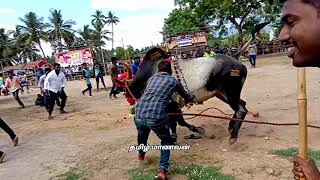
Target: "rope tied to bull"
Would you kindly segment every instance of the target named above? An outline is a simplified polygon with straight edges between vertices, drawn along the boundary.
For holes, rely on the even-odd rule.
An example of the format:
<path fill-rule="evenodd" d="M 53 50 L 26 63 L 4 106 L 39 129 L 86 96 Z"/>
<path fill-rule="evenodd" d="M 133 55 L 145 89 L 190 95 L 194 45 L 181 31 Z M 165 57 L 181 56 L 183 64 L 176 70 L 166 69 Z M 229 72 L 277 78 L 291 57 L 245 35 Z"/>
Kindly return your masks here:
<path fill-rule="evenodd" d="M 179 64 L 179 61 L 175 58 L 173 58 L 172 63 L 173 61 L 173 66 L 178 80 L 181 84 L 182 83 L 187 92 L 190 93 L 190 91 L 188 87 L 187 83 L 182 70 Z M 180 76 L 181 74 L 181 78 Z"/>
<path fill-rule="evenodd" d="M 187 93 L 190 94 L 190 91 L 188 87 L 187 82 L 184 75 L 182 68 L 180 67 L 178 59 L 174 58 L 172 58 L 172 61 L 175 72 L 177 79 L 183 86 Z M 193 104 L 188 104 L 185 106 L 189 109 L 190 109 L 192 105 L 193 107 Z M 181 74 L 181 78 L 180 76 Z"/>
<path fill-rule="evenodd" d="M 196 113 L 169 113 L 170 116 L 182 116 L 180 115 L 187 116 L 193 116 L 193 118 L 201 116 L 202 117 L 206 117 L 220 119 L 224 121 L 229 121 L 231 120 L 236 121 L 240 121 L 245 123 L 258 124 L 268 125 L 275 126 L 297 126 L 300 124 L 298 123 L 276 123 L 264 121 L 259 121 L 249 120 L 247 119 L 245 120 L 234 118 L 223 116 L 212 115 Z M 320 126 L 310 125 L 308 125 L 309 128 L 320 129 Z"/>

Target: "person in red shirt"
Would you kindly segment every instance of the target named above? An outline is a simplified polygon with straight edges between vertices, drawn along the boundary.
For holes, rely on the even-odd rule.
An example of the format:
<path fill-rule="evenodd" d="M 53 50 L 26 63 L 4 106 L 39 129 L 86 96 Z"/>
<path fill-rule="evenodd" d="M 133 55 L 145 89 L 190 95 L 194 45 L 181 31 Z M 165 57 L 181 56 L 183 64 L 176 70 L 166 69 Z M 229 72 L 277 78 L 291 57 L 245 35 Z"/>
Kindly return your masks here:
<path fill-rule="evenodd" d="M 5 88 L 10 90 L 9 91 L 13 94 L 13 95 L 15 99 L 19 104 L 21 108 L 24 108 L 25 107 L 21 100 L 20 101 L 19 94 L 19 90 L 22 90 L 23 92 L 23 89 L 19 80 L 17 77 L 13 76 L 13 72 L 10 72 L 7 79 L 6 78 L 5 84 Z"/>

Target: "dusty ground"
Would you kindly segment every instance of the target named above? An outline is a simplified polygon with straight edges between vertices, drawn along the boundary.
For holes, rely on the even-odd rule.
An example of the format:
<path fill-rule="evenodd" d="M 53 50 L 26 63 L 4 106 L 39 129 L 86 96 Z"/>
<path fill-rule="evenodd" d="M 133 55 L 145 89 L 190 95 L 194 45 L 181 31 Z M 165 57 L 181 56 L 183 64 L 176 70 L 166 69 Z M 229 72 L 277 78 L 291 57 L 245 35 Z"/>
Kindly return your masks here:
<path fill-rule="evenodd" d="M 31 94 L 23 93 L 22 100 L 28 106 L 21 110 L 11 96 L 7 97 L 0 96 L 0 114 L 11 126 L 21 139 L 19 147 L 12 147 L 12 143 L 7 135 L 1 132 L 0 149 L 7 152 L 6 162 L 0 165 L 0 177 L 4 180 L 46 180 L 68 171 L 73 168 L 77 168 L 87 173 L 88 179 L 98 180 L 103 179 L 128 179 L 127 170 L 139 166 L 136 153 L 127 153 L 129 145 L 136 144 L 136 130 L 128 110 L 129 106 L 123 97 L 110 100 L 106 91 L 95 92 L 93 97 L 83 97 L 80 91 L 86 87 L 83 82 L 69 82 L 66 89 L 69 97 L 66 108 L 69 113 L 64 115 L 58 114 L 58 110 L 54 111 L 55 120 L 45 121 L 47 114 L 43 108 L 33 106 L 37 89 L 32 89 Z M 242 126 L 240 138 L 237 143 L 232 146 L 228 146 L 227 123 L 219 120 L 198 117 L 189 122 L 204 127 L 209 136 L 216 135 L 215 139 L 184 140 L 182 136 L 190 134 L 185 128 L 178 128 L 179 144 L 191 144 L 191 151 L 174 151 L 172 157 L 174 161 L 185 163 L 194 163 L 204 165 L 221 167 L 223 173 L 234 175 L 238 180 L 279 180 L 292 179 L 291 164 L 288 159 L 280 158 L 271 154 L 272 150 L 297 146 L 297 127 L 275 127 L 259 125 L 246 124 Z M 258 59 L 258 68 L 254 69 L 248 68 L 249 74 L 243 92 L 243 99 L 247 101 L 248 108 L 252 111 L 259 111 L 261 118 L 253 118 L 250 114 L 246 119 L 275 122 L 297 122 L 296 101 L 296 69 L 290 65 L 290 61 L 285 57 Z M 308 103 L 310 124 L 320 125 L 318 74 L 319 69 L 308 69 Z M 212 99 L 199 106 L 194 107 L 184 112 L 199 112 L 205 108 L 214 106 L 230 113 L 230 108 L 216 99 Z M 320 130 L 310 130 L 309 146 L 315 149 L 320 149 Z M 156 151 L 148 153 L 150 166 L 158 166 L 159 153 Z M 150 144 L 158 144 L 158 139 L 151 133 Z M 211 110 L 205 113 L 219 115 L 217 111 Z M 271 140 L 264 140 L 267 136 Z"/>

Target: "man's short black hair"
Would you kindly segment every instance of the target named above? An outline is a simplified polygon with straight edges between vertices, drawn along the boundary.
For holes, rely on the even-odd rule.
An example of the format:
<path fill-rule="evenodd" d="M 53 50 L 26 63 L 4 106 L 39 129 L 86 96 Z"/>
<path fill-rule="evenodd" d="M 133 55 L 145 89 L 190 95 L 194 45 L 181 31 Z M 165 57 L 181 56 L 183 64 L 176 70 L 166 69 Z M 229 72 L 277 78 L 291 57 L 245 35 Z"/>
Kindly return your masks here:
<path fill-rule="evenodd" d="M 9 71 L 8 73 L 9 77 L 11 74 L 13 76 L 14 75 L 13 70 Z"/>
<path fill-rule="evenodd" d="M 168 74 L 171 70 L 171 66 L 170 62 L 166 61 L 161 61 L 158 65 L 158 71 L 161 72 L 168 72 Z"/>
<path fill-rule="evenodd" d="M 59 66 L 60 68 L 60 64 L 58 63 L 54 63 L 53 67 L 54 65 L 54 67 Z"/>
<path fill-rule="evenodd" d="M 45 68 L 45 72 L 50 72 L 51 70 L 51 68 Z"/>
<path fill-rule="evenodd" d="M 112 57 L 111 60 L 112 63 L 117 61 L 117 58 L 116 57 Z"/>

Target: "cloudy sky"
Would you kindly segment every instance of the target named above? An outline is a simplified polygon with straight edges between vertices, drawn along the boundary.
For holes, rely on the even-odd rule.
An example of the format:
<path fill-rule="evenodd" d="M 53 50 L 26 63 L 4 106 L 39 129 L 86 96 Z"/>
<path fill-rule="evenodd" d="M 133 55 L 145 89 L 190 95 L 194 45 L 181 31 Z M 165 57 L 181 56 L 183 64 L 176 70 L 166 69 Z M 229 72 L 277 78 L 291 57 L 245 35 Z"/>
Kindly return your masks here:
<path fill-rule="evenodd" d="M 123 38 L 125 46 L 129 44 L 136 48 L 140 48 L 154 44 L 160 43 L 162 40 L 161 32 L 164 20 L 174 7 L 174 0 L 53 0 L 0 0 L 0 27 L 8 29 L 13 29 L 16 24 L 20 24 L 19 17 L 23 17 L 28 12 L 32 11 L 43 17 L 48 21 L 49 11 L 52 8 L 62 10 L 63 18 L 75 20 L 77 23 L 74 28 L 77 30 L 84 26 L 82 25 L 90 24 L 92 19 L 91 15 L 97 10 L 102 10 L 106 16 L 108 11 L 112 11 L 120 19 L 120 23 L 115 28 L 115 46 L 122 46 L 121 38 Z M 47 54 L 51 54 L 51 47 L 47 44 L 43 46 Z M 111 48 L 111 42 L 108 43 L 108 48 Z M 107 28 L 111 31 L 111 27 Z"/>

